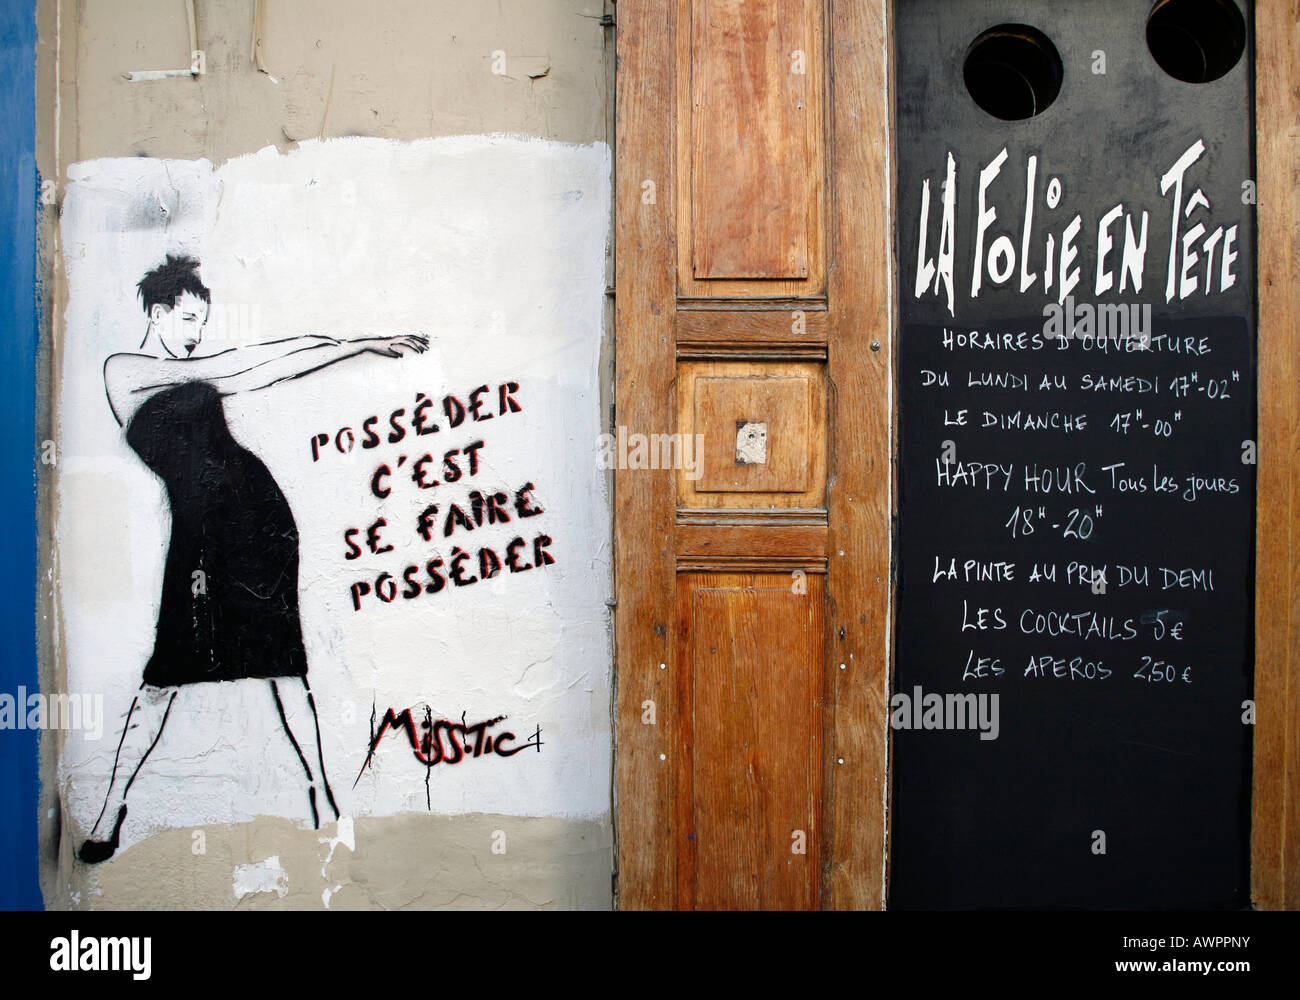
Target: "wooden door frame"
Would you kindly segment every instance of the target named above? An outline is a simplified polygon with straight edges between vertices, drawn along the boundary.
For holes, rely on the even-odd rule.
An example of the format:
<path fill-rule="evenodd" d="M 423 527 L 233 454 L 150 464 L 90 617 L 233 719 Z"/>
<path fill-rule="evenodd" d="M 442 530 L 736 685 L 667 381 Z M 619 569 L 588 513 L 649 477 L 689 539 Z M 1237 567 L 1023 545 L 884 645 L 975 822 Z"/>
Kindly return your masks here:
<path fill-rule="evenodd" d="M 891 516 L 896 510 L 894 479 L 894 169 L 892 0 L 828 0 L 831 129 L 829 365 L 834 378 L 830 424 L 828 660 L 838 681 L 827 703 L 823 904 L 835 908 L 871 909 L 884 906 L 887 867 L 888 727 L 892 616 Z M 1251 899 L 1258 908 L 1300 908 L 1300 68 L 1290 57 L 1300 44 L 1300 0 L 1256 0 L 1255 68 L 1258 300 L 1258 444 L 1254 738 L 1252 775 Z M 621 0 L 617 18 L 617 74 L 616 118 L 615 403 L 617 424 L 667 433 L 673 430 L 675 251 L 674 0 Z M 618 903 L 623 909 L 670 908 L 674 902 L 672 719 L 661 714 L 657 726 L 642 725 L 642 704 L 672 705 L 675 670 L 675 497 L 672 471 L 615 474 L 616 691 L 615 792 Z M 647 179 L 659 190 L 652 204 L 642 200 Z"/>
<path fill-rule="evenodd" d="M 1258 456 L 1256 562 L 1255 693 L 1256 717 L 1253 764 L 1251 896 L 1257 908 L 1300 909 L 1300 69 L 1293 57 L 1300 45 L 1300 0 L 1255 0 L 1255 71 L 1258 298 Z"/>

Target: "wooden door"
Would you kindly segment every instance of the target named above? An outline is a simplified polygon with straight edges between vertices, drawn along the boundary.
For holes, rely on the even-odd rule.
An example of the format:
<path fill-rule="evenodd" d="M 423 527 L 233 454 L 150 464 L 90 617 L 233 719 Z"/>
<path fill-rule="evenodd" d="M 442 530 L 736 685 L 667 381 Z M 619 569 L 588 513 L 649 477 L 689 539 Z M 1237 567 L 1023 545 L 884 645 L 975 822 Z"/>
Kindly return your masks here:
<path fill-rule="evenodd" d="M 623 0 L 618 5 L 616 196 L 616 614 L 618 895 L 622 908 L 868 908 L 882 905 L 887 726 L 892 374 L 888 23 L 884 0 Z"/>

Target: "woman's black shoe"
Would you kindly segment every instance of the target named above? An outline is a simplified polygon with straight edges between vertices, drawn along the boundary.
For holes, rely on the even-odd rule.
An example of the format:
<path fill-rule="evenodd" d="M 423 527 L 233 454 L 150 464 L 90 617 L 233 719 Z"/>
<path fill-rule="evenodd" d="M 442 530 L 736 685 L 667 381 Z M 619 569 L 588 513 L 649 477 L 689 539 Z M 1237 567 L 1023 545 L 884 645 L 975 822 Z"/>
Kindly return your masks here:
<path fill-rule="evenodd" d="M 88 840 L 83 843 L 79 852 L 79 857 L 82 862 L 89 864 L 99 863 L 108 859 L 114 854 L 119 845 L 119 836 L 121 827 L 128 809 L 124 803 L 120 808 L 109 840 L 105 841 Z"/>

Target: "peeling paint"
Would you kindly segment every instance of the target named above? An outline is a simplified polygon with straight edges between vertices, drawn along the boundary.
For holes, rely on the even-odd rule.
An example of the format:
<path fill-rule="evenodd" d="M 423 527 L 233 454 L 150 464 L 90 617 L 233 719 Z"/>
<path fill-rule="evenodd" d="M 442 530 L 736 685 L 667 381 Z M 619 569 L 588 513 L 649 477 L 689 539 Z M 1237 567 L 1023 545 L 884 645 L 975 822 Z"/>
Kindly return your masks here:
<path fill-rule="evenodd" d="M 273 856 L 261 862 L 251 864 L 237 865 L 234 870 L 232 887 L 235 899 L 240 900 L 247 896 L 259 893 L 273 893 L 281 899 L 289 892 L 289 881 L 288 874 L 281 865 L 279 856 Z"/>
<path fill-rule="evenodd" d="M 349 851 L 355 851 L 355 843 L 354 826 L 352 818 L 348 816 L 342 816 L 337 822 L 337 837 L 320 837 L 320 843 L 328 845 L 328 853 L 321 867 L 321 874 L 322 878 L 326 877 L 326 869 L 333 858 L 336 848 L 341 844 L 347 847 Z"/>

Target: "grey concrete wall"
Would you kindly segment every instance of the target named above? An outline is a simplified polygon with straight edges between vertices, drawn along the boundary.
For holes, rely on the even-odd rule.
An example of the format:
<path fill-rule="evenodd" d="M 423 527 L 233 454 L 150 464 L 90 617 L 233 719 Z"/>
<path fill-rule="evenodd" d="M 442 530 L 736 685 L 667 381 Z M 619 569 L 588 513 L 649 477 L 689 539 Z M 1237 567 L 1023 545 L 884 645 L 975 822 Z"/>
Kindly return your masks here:
<path fill-rule="evenodd" d="M 603 0 L 196 0 L 197 36 L 206 71 L 199 76 L 129 83 L 131 71 L 182 68 L 190 63 L 190 36 L 184 0 L 42 0 L 39 9 L 38 168 L 61 192 L 68 165 L 101 157 L 208 158 L 214 165 L 270 145 L 287 152 L 306 139 L 354 135 L 406 140 L 454 134 L 503 132 L 581 143 L 612 142 L 613 35 L 600 24 Z M 321 908 L 323 888 L 331 889 L 331 906 L 350 908 L 608 908 L 612 902 L 613 833 L 609 814 L 601 821 L 490 815 L 357 817 L 354 849 L 335 848 L 333 828 L 305 829 L 283 818 L 163 832 L 92 868 L 73 860 L 83 831 L 71 829 L 59 795 L 58 765 L 63 734 L 50 730 L 42 740 L 42 883 L 49 908 Z M 67 670 L 59 643 L 60 572 L 49 544 L 54 470 L 39 483 L 43 530 L 39 629 L 42 689 L 65 690 Z M 44 339 L 41 371 L 42 399 L 51 400 L 51 373 L 59 370 L 67 287 L 61 268 L 57 202 L 45 210 L 42 234 Z M 276 857 L 284 874 L 237 898 L 231 872 Z M 608 310 L 599 390 L 601 414 L 609 412 Z M 58 440 L 60 415 L 51 407 L 37 416 L 40 434 Z M 494 832 L 507 830 L 511 847 L 505 856 L 491 852 Z M 493 53 L 505 53 L 506 73 L 493 73 Z"/>

